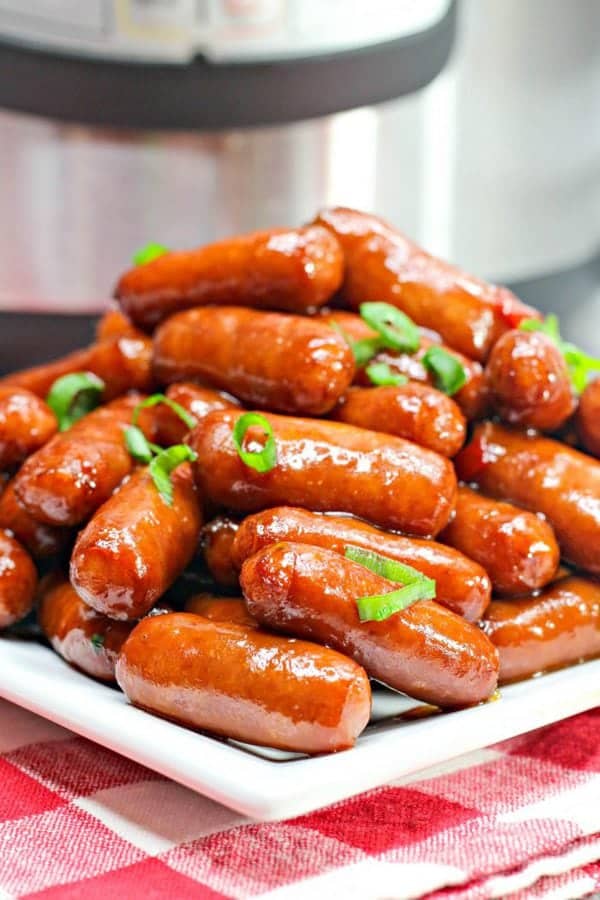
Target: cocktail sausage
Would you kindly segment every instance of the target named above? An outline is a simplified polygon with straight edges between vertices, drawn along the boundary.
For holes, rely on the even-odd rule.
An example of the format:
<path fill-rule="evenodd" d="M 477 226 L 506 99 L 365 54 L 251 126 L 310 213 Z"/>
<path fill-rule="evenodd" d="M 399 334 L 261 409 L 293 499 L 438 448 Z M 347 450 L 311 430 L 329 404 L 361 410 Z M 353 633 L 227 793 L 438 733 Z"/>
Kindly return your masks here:
<path fill-rule="evenodd" d="M 308 642 L 291 640 L 238 625 L 212 621 L 188 612 L 148 618 L 138 624 L 124 645 L 117 666 L 117 682 L 132 703 L 188 726 L 243 741 L 306 753 L 330 752 L 350 748 L 369 721 L 371 695 L 367 676 L 360 666 L 335 651 Z"/>

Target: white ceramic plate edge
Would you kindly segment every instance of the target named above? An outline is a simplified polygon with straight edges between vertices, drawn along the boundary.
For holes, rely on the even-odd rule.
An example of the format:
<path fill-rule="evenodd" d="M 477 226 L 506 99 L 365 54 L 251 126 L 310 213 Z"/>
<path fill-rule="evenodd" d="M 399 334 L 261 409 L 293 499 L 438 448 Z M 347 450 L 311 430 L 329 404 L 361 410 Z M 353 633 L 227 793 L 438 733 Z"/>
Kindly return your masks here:
<path fill-rule="evenodd" d="M 120 692 L 112 690 L 72 670 L 49 649 L 34 643 L 4 638 L 0 639 L 0 696 L 102 745 L 250 817 L 262 820 L 273 820 L 307 812 L 497 742 L 589 709 L 600 703 L 600 659 L 505 688 L 499 701 L 459 712 L 369 729 L 352 750 L 314 758 L 275 763 L 207 736 L 196 733 L 131 707 Z"/>

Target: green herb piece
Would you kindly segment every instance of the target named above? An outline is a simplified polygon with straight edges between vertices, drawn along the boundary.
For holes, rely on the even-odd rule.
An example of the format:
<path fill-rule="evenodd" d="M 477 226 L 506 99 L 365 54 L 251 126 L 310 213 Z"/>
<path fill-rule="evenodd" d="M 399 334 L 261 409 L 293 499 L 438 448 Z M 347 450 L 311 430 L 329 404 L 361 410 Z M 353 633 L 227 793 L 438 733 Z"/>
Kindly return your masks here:
<path fill-rule="evenodd" d="M 55 414 L 58 421 L 59 431 L 65 431 L 80 419 L 98 406 L 106 384 L 91 372 L 80 372 L 66 375 L 59 378 L 53 383 L 45 401 Z"/>
<path fill-rule="evenodd" d="M 277 464 L 277 448 L 271 424 L 265 417 L 258 413 L 249 412 L 240 416 L 235 423 L 232 433 L 232 439 L 240 458 L 245 465 L 261 473 L 269 472 Z M 260 427 L 267 439 L 261 451 L 244 450 L 243 444 L 246 433 L 253 426 Z"/>
<path fill-rule="evenodd" d="M 433 374 L 436 387 L 445 394 L 452 396 L 463 387 L 467 380 L 467 375 L 465 369 L 456 357 L 440 346 L 432 345 L 426 351 L 421 360 L 424 366 Z"/>
<path fill-rule="evenodd" d="M 391 368 L 387 363 L 381 362 L 374 362 L 366 366 L 365 372 L 371 383 L 380 386 L 398 386 L 408 383 L 408 377 L 401 373 L 393 372 Z"/>
<path fill-rule="evenodd" d="M 194 428 L 197 423 L 197 419 L 182 406 L 165 395 L 161 393 L 156 393 L 146 398 L 138 404 L 133 410 L 132 421 L 133 426 L 137 424 L 141 410 L 161 404 L 168 406 L 184 423 L 190 430 Z"/>
<path fill-rule="evenodd" d="M 565 341 L 561 338 L 558 317 L 554 314 L 549 314 L 544 320 L 526 319 L 520 323 L 519 329 L 528 332 L 541 332 L 550 338 L 562 354 L 568 367 L 570 378 L 574 389 L 577 394 L 582 393 L 588 382 L 590 374 L 594 372 L 600 372 L 600 359 L 592 357 L 573 344 Z"/>
<path fill-rule="evenodd" d="M 384 620 L 396 612 L 403 610 L 419 600 L 432 599 L 436 596 L 436 582 L 413 567 L 368 550 L 353 546 L 346 546 L 344 556 L 364 566 L 379 575 L 389 580 L 402 583 L 403 587 L 390 593 L 356 598 L 360 621 Z"/>
<path fill-rule="evenodd" d="M 125 442 L 127 449 L 130 454 L 136 461 L 147 464 L 151 461 L 154 455 L 153 446 L 146 438 L 142 431 L 136 425 L 131 425 L 125 431 Z M 163 448 L 158 448 L 159 453 Z"/>
<path fill-rule="evenodd" d="M 150 242 L 136 252 L 133 257 L 133 263 L 137 266 L 143 265 L 152 261 L 169 252 L 169 248 L 155 242 Z"/>
<path fill-rule="evenodd" d="M 104 645 L 104 639 L 105 641 L 104 635 L 93 633 L 90 639 L 92 645 L 96 653 L 100 652 Z"/>
<path fill-rule="evenodd" d="M 406 586 L 386 594 L 357 598 L 356 602 L 360 621 L 380 621 L 388 618 L 395 613 L 404 610 L 419 600 L 433 599 L 436 593 L 435 582 L 429 578 Z"/>
<path fill-rule="evenodd" d="M 400 310 L 390 304 L 379 302 L 367 302 L 360 305 L 360 314 L 364 321 L 378 333 L 385 347 L 401 352 L 413 353 L 420 348 L 420 333 L 414 322 Z"/>
<path fill-rule="evenodd" d="M 149 472 L 162 498 L 168 505 L 172 505 L 173 499 L 173 488 L 170 475 L 183 462 L 197 460 L 197 455 L 186 443 L 172 446 L 163 450 L 153 457 L 149 465 Z"/>
<path fill-rule="evenodd" d="M 376 337 L 372 338 L 365 338 L 351 343 L 350 345 L 357 367 L 361 368 L 367 364 L 378 352 L 384 345 L 381 338 Z"/>

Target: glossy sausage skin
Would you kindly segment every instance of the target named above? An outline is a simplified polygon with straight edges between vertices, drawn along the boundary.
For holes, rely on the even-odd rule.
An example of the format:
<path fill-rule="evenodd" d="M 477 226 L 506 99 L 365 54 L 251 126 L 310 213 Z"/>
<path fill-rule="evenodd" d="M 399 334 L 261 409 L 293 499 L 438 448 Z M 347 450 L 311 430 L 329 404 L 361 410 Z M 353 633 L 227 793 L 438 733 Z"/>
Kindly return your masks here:
<path fill-rule="evenodd" d="M 29 513 L 39 521 L 50 525 L 71 526 L 83 522 L 107 499 L 132 468 L 133 461 L 125 445 L 124 429 L 130 423 L 133 409 L 140 400 L 140 395 L 129 395 L 97 409 L 78 421 L 70 429 L 57 435 L 39 451 L 28 458 L 14 479 L 14 486 L 17 497 Z"/>
<path fill-rule="evenodd" d="M 581 395 L 576 418 L 576 426 L 579 439 L 586 450 L 596 457 L 600 457 L 600 378 L 589 383 Z"/>
<path fill-rule="evenodd" d="M 465 418 L 457 405 L 450 397 L 427 385 L 409 383 L 404 385 L 363 388 L 351 388 L 342 399 L 332 414 L 334 419 L 364 428 L 385 432 L 411 441 L 447 457 L 453 457 L 463 445 L 466 434 Z"/>
<path fill-rule="evenodd" d="M 434 385 L 434 376 L 423 364 L 422 359 L 429 347 L 441 344 L 441 339 L 435 332 L 420 328 L 420 347 L 414 354 L 404 353 L 382 348 L 371 360 L 388 365 L 393 374 L 403 375 L 413 382 Z M 458 360 L 466 374 L 466 383 L 452 397 L 469 420 L 483 416 L 487 408 L 487 389 L 481 364 L 448 347 L 443 348 Z M 376 334 L 359 315 L 341 310 L 323 311 L 322 316 L 329 322 L 342 329 L 351 341 L 375 337 Z M 363 367 L 357 371 L 355 382 L 363 386 L 372 386 Z"/>
<path fill-rule="evenodd" d="M 37 579 L 36 569 L 30 556 L 17 540 L 5 531 L 0 531 L 0 629 L 5 628 L 25 617 L 33 606 Z"/>
<path fill-rule="evenodd" d="M 539 314 L 523 304 L 508 289 L 490 284 L 468 275 L 457 268 L 428 254 L 403 235 L 377 217 L 346 208 L 334 208 L 323 211 L 314 221 L 329 228 L 342 244 L 346 264 L 345 277 L 341 293 L 344 300 L 355 309 L 368 298 L 389 303 L 399 308 L 418 324 L 438 331 L 445 343 L 475 360 L 484 361 L 496 340 L 509 328 L 516 327 L 523 318 L 539 318 Z"/>
<path fill-rule="evenodd" d="M 133 322 L 148 330 L 173 313 L 196 306 L 237 304 L 251 307 L 305 313 L 323 305 L 339 288 L 343 275 L 343 258 L 339 244 L 329 231 L 319 226 L 309 226 L 301 229 L 263 231 L 232 238 L 189 251 L 169 253 L 125 273 L 116 285 L 115 294 L 123 310 Z"/>
<path fill-rule="evenodd" d="M 353 355 L 345 340 L 319 319 L 228 306 L 197 308 L 173 316 L 159 328 L 154 337 L 154 371 L 158 381 L 168 383 L 184 379 L 197 379 L 210 386 L 230 392 L 247 404 L 283 412 L 311 415 L 319 415 L 330 411 L 351 383 L 355 370 Z"/>
<path fill-rule="evenodd" d="M 185 611 L 191 613 L 202 616 L 207 619 L 219 622 L 227 622 L 248 627 L 259 627 L 257 622 L 249 613 L 242 597 L 226 597 L 218 596 L 208 593 L 200 593 L 189 598 L 185 603 Z"/>
<path fill-rule="evenodd" d="M 492 350 L 486 368 L 486 376 L 491 403 L 505 423 L 525 428 L 533 428 L 543 431 L 555 431 L 563 425 L 574 411 L 576 403 L 566 362 L 560 350 L 548 336 L 542 333 L 511 330 L 499 339 Z"/>
<path fill-rule="evenodd" d="M 238 569 L 234 566 L 232 556 L 234 540 L 239 527 L 239 522 L 227 516 L 221 515 L 206 524 L 202 531 L 201 544 L 203 556 L 207 567 L 212 577 L 217 584 L 223 587 L 237 587 L 239 582 L 238 575 Z"/>
<path fill-rule="evenodd" d="M 0 387 L 0 469 L 17 464 L 44 445 L 57 430 L 57 422 L 52 410 L 37 396 L 23 388 Z"/>
<path fill-rule="evenodd" d="M 302 641 L 294 641 L 238 625 L 208 620 L 200 616 L 184 613 L 145 619 L 137 625 L 124 646 L 117 665 L 117 681 L 129 700 L 136 705 L 189 726 L 247 742 L 307 753 L 328 752 L 350 748 L 369 720 L 371 694 L 367 676 L 360 666 L 335 651 Z"/>
<path fill-rule="evenodd" d="M 174 493 L 172 506 L 163 500 L 146 468 L 139 469 L 96 513 L 78 537 L 71 557 L 70 579 L 76 591 L 88 605 L 103 614 L 118 619 L 134 619 L 146 614 L 188 564 L 195 551 L 201 527 L 201 513 L 189 463 L 177 467 L 171 477 Z"/>
<path fill-rule="evenodd" d="M 136 327 L 118 308 L 114 307 L 109 309 L 99 320 L 96 329 L 96 340 L 103 341 L 125 336 L 134 337 L 138 337 L 141 333 Z"/>
<path fill-rule="evenodd" d="M 384 532 L 360 520 L 347 516 L 325 515 L 291 507 L 278 507 L 247 517 L 240 525 L 232 546 L 232 561 L 238 571 L 246 559 L 269 545 L 283 541 L 316 545 L 343 555 L 347 546 L 351 545 L 373 551 L 413 567 L 436 581 L 436 601 L 472 622 L 480 619 L 490 601 L 491 593 L 490 579 L 481 566 L 450 547 L 434 542 Z"/>
<path fill-rule="evenodd" d="M 417 699 L 443 707 L 453 707 L 477 703 L 489 697 L 496 687 L 498 664 L 496 651 L 478 628 L 434 602 L 422 601 L 379 622 L 360 622 L 356 602 L 357 597 L 385 594 L 397 589 L 398 585 L 329 550 L 303 544 L 282 542 L 265 548 L 244 562 L 240 579 L 249 612 L 265 627 L 329 645 L 359 662 L 370 676 Z"/>
<path fill-rule="evenodd" d="M 439 538 L 481 564 L 490 576 L 495 593 L 511 596 L 530 593 L 541 588 L 554 578 L 559 563 L 559 549 L 552 529 L 548 522 L 534 513 L 522 510 L 510 504 L 490 499 L 467 487 L 459 487 L 455 515 Z"/>
<path fill-rule="evenodd" d="M 45 399 L 54 382 L 62 376 L 76 372 L 92 372 L 104 381 L 105 387 L 102 398 L 103 402 L 113 399 L 131 390 L 148 391 L 153 385 L 151 368 L 152 346 L 151 342 L 145 335 L 133 336 L 122 336 L 98 342 L 53 362 L 17 372 L 0 379 L 0 386 L 16 386 L 24 388 Z"/>
<path fill-rule="evenodd" d="M 528 677 L 537 673 L 569 665 L 600 654 L 600 584 L 577 576 L 571 576 L 551 585 L 538 596 L 508 601 L 492 601 L 483 623 L 484 630 L 498 650 L 500 659 L 500 684 Z"/>
<path fill-rule="evenodd" d="M 313 510 L 348 512 L 389 529 L 395 529 L 422 536 L 435 535 L 445 526 L 453 508 L 456 490 L 456 481 L 452 465 L 447 459 L 402 439 L 339 423 L 264 414 L 273 430 L 277 448 L 277 464 L 267 473 L 259 473 L 242 462 L 232 441 L 232 430 L 237 417 L 233 412 L 213 412 L 190 434 L 189 441 L 197 453 L 196 475 L 202 494 L 213 501 L 238 512 L 252 512 L 281 504 L 300 505 Z M 247 435 L 252 441 L 254 434 L 251 429 Z"/>
<path fill-rule="evenodd" d="M 0 497 L 0 529 L 10 530 L 19 542 L 27 549 L 34 559 L 41 559 L 59 556 L 67 547 L 72 538 L 72 533 L 69 529 L 48 525 L 37 521 L 23 506 L 17 498 L 14 488 L 14 480 L 11 480 Z"/>
<path fill-rule="evenodd" d="M 90 676 L 113 683 L 115 664 L 122 646 L 135 624 L 116 621 L 98 613 L 85 604 L 65 578 L 51 576 L 40 584 L 38 595 L 38 620 L 42 630 L 55 651 L 65 660 Z"/>
<path fill-rule="evenodd" d="M 459 476 L 463 481 L 477 483 L 487 494 L 513 502 L 527 509 L 544 514 L 553 528 L 564 559 L 578 567 L 600 575 L 600 462 L 556 441 L 508 429 L 502 426 L 487 422 L 477 427 L 470 444 L 460 453 L 455 462 Z"/>
<path fill-rule="evenodd" d="M 167 397 L 180 405 L 192 414 L 198 424 L 212 411 L 218 409 L 239 409 L 239 402 L 232 397 L 212 389 L 185 382 L 171 384 L 165 392 Z M 165 447 L 182 443 L 189 430 L 183 420 L 164 403 L 142 411 L 138 422 L 146 436 L 154 442 Z"/>

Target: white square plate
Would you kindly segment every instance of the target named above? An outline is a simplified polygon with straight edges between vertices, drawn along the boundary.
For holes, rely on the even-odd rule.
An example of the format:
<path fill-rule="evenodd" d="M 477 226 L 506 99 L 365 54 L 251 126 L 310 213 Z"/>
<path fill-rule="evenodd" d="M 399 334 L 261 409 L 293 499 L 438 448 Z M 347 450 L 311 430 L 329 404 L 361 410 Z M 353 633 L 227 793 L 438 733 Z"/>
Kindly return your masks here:
<path fill-rule="evenodd" d="M 410 720 L 397 717 L 417 704 L 388 690 L 375 691 L 373 720 L 352 750 L 313 758 L 301 757 L 228 742 L 201 735 L 131 707 L 119 691 L 106 687 L 74 671 L 44 645 L 7 636 L 0 639 L 0 692 L 1 696 L 255 819 L 272 820 L 307 812 L 482 747 L 589 709 L 600 703 L 600 660 L 592 661 L 501 689 L 501 699 L 475 708 Z"/>

